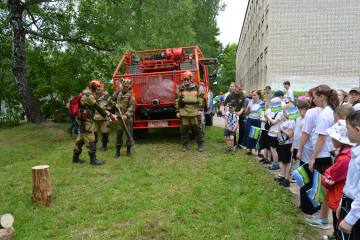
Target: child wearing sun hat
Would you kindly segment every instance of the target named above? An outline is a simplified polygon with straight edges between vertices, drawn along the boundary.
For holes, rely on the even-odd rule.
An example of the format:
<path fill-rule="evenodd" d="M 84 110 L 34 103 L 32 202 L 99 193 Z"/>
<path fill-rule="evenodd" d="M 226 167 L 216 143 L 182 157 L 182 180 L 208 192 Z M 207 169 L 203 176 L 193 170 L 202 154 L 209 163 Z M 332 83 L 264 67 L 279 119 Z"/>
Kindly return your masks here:
<path fill-rule="evenodd" d="M 328 203 L 328 207 L 332 210 L 334 232 L 333 236 L 341 237 L 341 233 L 338 229 L 338 221 L 336 215 L 336 211 L 338 207 L 343 194 L 343 190 L 347 176 L 348 169 L 349 163 L 351 159 L 351 149 L 355 144 L 351 143 L 347 135 L 346 120 L 340 120 L 330 128 L 326 130 L 329 135 L 332 139 L 335 148 L 339 148 L 339 155 L 336 157 L 334 165 L 327 169 L 322 180 L 322 185 L 328 190 L 326 194 L 326 199 Z M 331 239 L 332 236 L 330 235 L 328 239 Z"/>

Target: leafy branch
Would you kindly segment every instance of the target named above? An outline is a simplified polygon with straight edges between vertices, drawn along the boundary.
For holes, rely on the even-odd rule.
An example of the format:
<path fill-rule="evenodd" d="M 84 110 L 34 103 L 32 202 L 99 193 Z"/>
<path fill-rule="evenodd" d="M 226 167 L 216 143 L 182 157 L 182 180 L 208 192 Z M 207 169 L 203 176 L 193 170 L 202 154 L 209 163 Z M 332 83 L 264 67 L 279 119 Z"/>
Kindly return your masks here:
<path fill-rule="evenodd" d="M 43 33 L 39 33 L 32 30 L 25 29 L 25 33 L 34 35 L 42 38 L 51 40 L 59 42 L 70 42 L 79 43 L 88 46 L 93 47 L 93 48 L 105 51 L 111 52 L 114 50 L 101 46 L 100 46 L 94 43 L 85 41 L 77 38 L 73 39 L 74 38 L 58 38 L 42 34 Z"/>
<path fill-rule="evenodd" d="M 47 2 L 45 3 L 58 2 L 55 0 L 33 0 L 22 4 L 23 8 L 25 8 L 25 9 L 29 7 L 30 6 L 42 3 L 43 3 Z"/>

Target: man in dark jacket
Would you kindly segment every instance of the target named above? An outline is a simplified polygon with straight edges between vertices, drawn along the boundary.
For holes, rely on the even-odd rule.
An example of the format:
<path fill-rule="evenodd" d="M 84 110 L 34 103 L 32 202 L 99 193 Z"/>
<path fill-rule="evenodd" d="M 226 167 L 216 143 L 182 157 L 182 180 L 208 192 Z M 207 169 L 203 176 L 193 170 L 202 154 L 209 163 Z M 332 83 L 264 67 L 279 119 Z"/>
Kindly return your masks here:
<path fill-rule="evenodd" d="M 235 103 L 236 107 L 235 111 L 236 113 L 239 117 L 239 134 L 238 147 L 243 148 L 243 141 L 245 129 L 245 101 L 246 97 L 244 93 L 243 92 L 243 86 L 241 83 L 235 85 L 235 91 L 234 91 L 227 96 L 222 106 L 221 107 L 222 115 L 225 116 L 226 114 L 224 110 L 224 106 L 231 102 Z M 234 143 L 236 143 L 236 137 L 235 135 Z"/>

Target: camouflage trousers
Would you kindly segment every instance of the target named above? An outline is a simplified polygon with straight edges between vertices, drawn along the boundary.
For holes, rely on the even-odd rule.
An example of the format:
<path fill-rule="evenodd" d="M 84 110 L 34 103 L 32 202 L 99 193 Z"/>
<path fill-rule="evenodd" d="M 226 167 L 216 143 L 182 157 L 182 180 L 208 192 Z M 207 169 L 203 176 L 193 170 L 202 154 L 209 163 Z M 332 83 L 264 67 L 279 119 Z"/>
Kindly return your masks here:
<path fill-rule="evenodd" d="M 77 120 L 77 122 L 79 126 L 79 135 L 78 135 L 76 140 L 74 149 L 74 153 L 79 154 L 81 154 L 83 145 L 85 144 L 88 150 L 89 154 L 94 153 L 96 153 L 96 149 L 95 136 L 93 130 L 93 121 L 91 120 L 87 120 L 83 121 Z"/>
<path fill-rule="evenodd" d="M 96 132 L 100 131 L 98 130 L 100 129 L 102 133 L 108 133 L 110 130 L 110 125 L 109 121 L 103 120 L 99 121 L 94 121 L 94 130 L 92 131 Z"/>
<path fill-rule="evenodd" d="M 95 136 L 95 141 L 97 145 L 98 139 L 98 133 L 99 129 L 101 130 L 102 134 L 102 141 L 103 143 L 107 143 L 109 142 L 108 135 L 109 137 L 110 127 L 109 121 L 104 120 L 102 121 L 94 121 L 94 129 L 93 129 Z"/>
<path fill-rule="evenodd" d="M 123 135 L 125 131 L 127 138 L 126 145 L 129 146 L 133 146 L 133 142 L 131 140 L 133 136 L 133 123 L 132 118 L 127 118 L 125 121 L 127 129 L 129 130 L 130 136 L 128 134 L 126 130 L 123 122 L 121 118 L 119 116 L 118 119 L 116 123 L 117 136 L 116 141 L 116 146 L 122 146 L 123 144 Z"/>
<path fill-rule="evenodd" d="M 181 117 L 180 120 L 181 137 L 181 141 L 182 145 L 187 145 L 190 138 L 189 130 L 191 129 L 194 136 L 197 142 L 198 143 L 202 143 L 204 142 L 203 138 L 203 134 L 201 129 L 200 122 L 197 117 Z"/>

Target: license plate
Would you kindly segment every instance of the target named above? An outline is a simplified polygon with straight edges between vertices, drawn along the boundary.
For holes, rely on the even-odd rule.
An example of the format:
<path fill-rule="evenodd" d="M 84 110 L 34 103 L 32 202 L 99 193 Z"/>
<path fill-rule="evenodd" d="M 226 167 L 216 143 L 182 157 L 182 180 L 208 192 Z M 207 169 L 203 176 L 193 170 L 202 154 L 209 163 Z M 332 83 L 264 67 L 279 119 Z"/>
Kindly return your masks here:
<path fill-rule="evenodd" d="M 168 126 L 168 122 L 166 121 L 160 121 L 156 122 L 150 122 L 148 123 L 148 127 L 163 127 Z"/>

